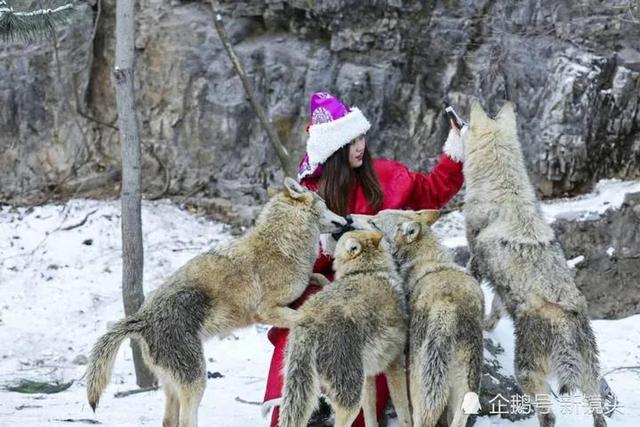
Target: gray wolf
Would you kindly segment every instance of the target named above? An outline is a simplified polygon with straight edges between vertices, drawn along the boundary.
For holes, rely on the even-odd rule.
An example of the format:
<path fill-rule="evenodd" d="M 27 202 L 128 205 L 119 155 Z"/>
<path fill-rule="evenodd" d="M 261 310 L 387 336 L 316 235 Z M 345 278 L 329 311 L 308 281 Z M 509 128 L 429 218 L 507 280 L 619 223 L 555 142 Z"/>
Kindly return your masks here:
<path fill-rule="evenodd" d="M 336 246 L 334 266 L 336 279 L 310 298 L 300 309 L 300 319 L 291 330 L 285 354 L 285 379 L 279 425 L 283 427 L 295 427 L 306 426 L 315 405 L 321 385 L 326 387 L 326 393 L 335 411 L 335 426 L 350 426 L 362 406 L 367 426 L 376 426 L 374 376 L 382 371 L 386 374 L 392 400 L 395 406 L 401 426 L 410 426 L 410 417 L 405 374 L 403 364 L 403 355 L 406 339 L 407 321 L 404 303 L 405 294 L 390 255 L 380 244 L 382 233 L 369 231 L 349 231 L 340 238 Z"/>
<path fill-rule="evenodd" d="M 465 427 L 469 415 L 462 409 L 472 400 L 479 406 L 478 400 L 483 354 L 482 322 L 484 311 L 484 298 L 479 284 L 460 267 L 455 264 L 451 255 L 440 244 L 429 227 L 439 218 L 438 211 L 430 210 L 417 211 L 385 210 L 374 216 L 352 215 L 355 227 L 364 228 L 368 225 L 383 232 L 409 296 L 409 382 L 414 426 L 434 427 L 446 407 L 448 426 Z"/>
<path fill-rule="evenodd" d="M 288 177 L 284 189 L 268 201 L 258 218 L 255 226 L 245 235 L 225 247 L 217 248 L 193 258 L 171 276 L 155 291 L 151 293 L 137 313 L 117 322 L 113 328 L 98 339 L 92 350 L 87 372 L 87 395 L 89 403 L 94 410 L 109 381 L 116 354 L 121 343 L 127 337 L 133 337 L 140 342 L 145 362 L 163 384 L 166 397 L 163 427 L 189 427 L 197 425 L 197 410 L 206 386 L 206 370 L 202 340 L 215 335 L 223 335 L 255 323 L 265 323 L 288 328 L 292 327 L 299 314 L 286 306 L 301 295 L 307 286 L 317 252 L 320 233 L 336 232 L 346 225 L 346 220 L 328 210 L 323 200 Z"/>
<path fill-rule="evenodd" d="M 468 268 L 478 280 L 487 279 L 515 324 L 515 365 L 516 377 L 524 392 L 532 398 L 541 427 L 555 426 L 555 417 L 550 408 L 542 406 L 535 396 L 548 393 L 546 379 L 553 374 L 559 379 L 561 393 L 570 393 L 579 389 L 589 401 L 596 427 L 606 426 L 599 400 L 599 366 L 597 345 L 587 314 L 586 300 L 576 286 L 562 250 L 551 229 L 542 216 L 533 188 L 528 178 L 520 145 L 517 137 L 516 120 L 512 104 L 505 104 L 495 120 L 488 117 L 476 101 L 471 108 L 471 127 L 466 139 L 464 173 L 467 187 L 464 210 L 466 221 L 466 230 L 471 256 Z"/>

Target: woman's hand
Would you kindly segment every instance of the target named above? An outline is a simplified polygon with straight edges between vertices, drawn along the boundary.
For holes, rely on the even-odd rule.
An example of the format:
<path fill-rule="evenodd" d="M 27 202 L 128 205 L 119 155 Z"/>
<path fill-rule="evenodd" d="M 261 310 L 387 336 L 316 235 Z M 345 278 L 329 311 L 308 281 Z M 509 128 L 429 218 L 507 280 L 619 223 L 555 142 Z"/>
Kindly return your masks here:
<path fill-rule="evenodd" d="M 451 158 L 456 161 L 461 162 L 464 160 L 464 136 L 469 128 L 466 125 L 461 129 L 458 128 L 453 120 L 449 120 L 451 128 L 448 135 L 443 148 L 443 152 Z"/>

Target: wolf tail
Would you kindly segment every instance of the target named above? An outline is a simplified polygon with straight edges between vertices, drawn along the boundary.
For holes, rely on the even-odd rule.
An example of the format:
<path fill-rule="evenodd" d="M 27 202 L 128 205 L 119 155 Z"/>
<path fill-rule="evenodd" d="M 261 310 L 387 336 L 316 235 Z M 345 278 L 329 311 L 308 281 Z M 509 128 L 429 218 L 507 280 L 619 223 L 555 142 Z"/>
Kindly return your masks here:
<path fill-rule="evenodd" d="M 292 330 L 287 344 L 285 364 L 285 378 L 279 427 L 298 427 L 306 424 L 310 417 L 317 402 L 317 395 L 319 388 L 315 356 L 316 351 L 314 343 L 305 335 L 305 331 L 301 326 Z"/>
<path fill-rule="evenodd" d="M 86 373 L 87 379 L 87 397 L 90 405 L 94 413 L 102 393 L 108 384 L 117 353 L 122 341 L 129 336 L 140 332 L 143 326 L 143 322 L 141 318 L 136 315 L 127 318 L 116 322 L 113 328 L 99 338 L 92 349 L 90 359 Z"/>
<path fill-rule="evenodd" d="M 559 388 L 559 393 L 563 395 L 570 394 L 577 390 L 582 382 L 583 375 L 590 375 L 594 365 L 593 361 L 595 355 L 595 363 L 597 371 L 597 351 L 595 348 L 595 339 L 587 321 L 586 325 L 591 336 L 591 340 L 582 338 L 583 331 L 581 329 L 579 315 L 572 315 L 564 328 L 557 333 L 552 354 L 553 371 L 558 376 Z M 592 345 L 585 346 L 585 341 Z M 584 347 L 592 347 L 587 349 Z"/>
<path fill-rule="evenodd" d="M 561 334 L 554 348 L 554 370 L 558 376 L 560 389 L 560 394 L 567 394 L 585 386 L 589 387 L 594 394 L 599 385 L 600 369 L 598 358 L 598 350 L 595 337 L 588 318 L 582 314 L 577 314 L 571 320 L 571 325 L 569 333 Z M 588 391 L 581 390 L 586 395 Z"/>
<path fill-rule="evenodd" d="M 423 414 L 416 414 L 420 425 L 435 425 L 439 416 L 446 406 L 448 393 L 447 388 L 451 355 L 455 337 L 455 318 L 449 310 L 445 308 L 441 310 L 434 310 L 426 323 L 426 334 L 418 354 L 421 373 L 420 384 L 422 400 L 421 405 L 425 410 Z"/>

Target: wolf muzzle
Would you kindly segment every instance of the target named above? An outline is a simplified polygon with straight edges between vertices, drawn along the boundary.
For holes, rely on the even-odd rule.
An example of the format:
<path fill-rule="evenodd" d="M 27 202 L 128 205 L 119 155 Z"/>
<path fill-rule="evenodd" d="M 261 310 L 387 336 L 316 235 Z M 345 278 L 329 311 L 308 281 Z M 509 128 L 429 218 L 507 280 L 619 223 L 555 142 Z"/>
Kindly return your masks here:
<path fill-rule="evenodd" d="M 353 224 L 353 220 L 350 215 L 348 215 L 344 218 L 346 219 L 346 224 L 342 226 L 340 230 L 336 233 L 331 234 L 332 238 L 338 241 L 341 236 L 347 232 L 355 230 L 355 229 L 352 224 Z"/>

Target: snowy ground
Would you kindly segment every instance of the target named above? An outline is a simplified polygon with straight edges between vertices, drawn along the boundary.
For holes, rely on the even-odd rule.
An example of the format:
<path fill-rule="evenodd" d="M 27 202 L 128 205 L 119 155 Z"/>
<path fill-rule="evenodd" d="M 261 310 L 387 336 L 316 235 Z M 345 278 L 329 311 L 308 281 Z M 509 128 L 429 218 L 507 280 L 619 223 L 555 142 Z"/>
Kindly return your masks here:
<path fill-rule="evenodd" d="M 45 425 L 68 425 L 69 418 L 84 423 L 100 423 L 107 426 L 160 426 L 165 398 L 161 390 L 119 398 L 114 397 L 115 392 L 135 389 L 130 347 L 121 346 L 112 378 L 95 416 L 86 402 L 83 377 L 85 366 L 73 363 L 78 356 L 87 355 L 95 339 L 107 330 L 107 323 L 122 317 L 119 203 L 114 201 L 74 200 L 66 204 L 0 211 L 0 373 L 0 426 L 35 427 Z M 218 425 L 228 427 L 266 425 L 255 402 L 261 402 L 271 349 L 264 326 L 255 326 L 221 339 L 213 339 L 205 345 L 209 371 L 222 373 L 222 378 L 210 379 L 200 410 L 200 425 Z M 192 215 L 165 201 L 143 203 L 145 254 L 145 290 L 149 291 L 192 256 L 230 239 L 225 226 Z M 620 320 L 593 322 L 600 348 L 603 373 L 622 366 L 640 366 L 640 315 Z M 561 214 L 588 217 L 620 204 L 625 192 L 640 190 L 640 182 L 605 181 L 592 194 L 575 199 L 546 203 L 542 208 L 550 221 Z M 619 412 L 608 423 L 615 427 L 636 426 L 640 413 L 640 397 L 634 393 L 640 389 L 640 377 L 635 371 L 619 370 L 605 376 L 622 403 Z M 53 395 L 12 393 L 3 388 L 21 379 L 76 381 L 68 390 Z M 450 247 L 464 243 L 462 215 L 454 212 L 439 222 L 440 231 Z M 504 366 L 512 367 L 513 345 L 511 321 L 503 319 L 491 335 L 506 348 L 501 360 Z M 579 406 L 561 406 L 555 402 L 559 426 L 575 427 L 590 425 L 590 417 L 575 414 Z M 477 426 L 538 426 L 535 418 L 515 423 L 491 417 L 479 419 Z M 85 224 L 68 230 L 64 229 L 78 224 L 86 218 Z M 563 408 L 575 413 L 561 414 Z"/>

